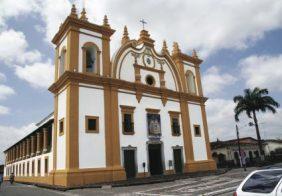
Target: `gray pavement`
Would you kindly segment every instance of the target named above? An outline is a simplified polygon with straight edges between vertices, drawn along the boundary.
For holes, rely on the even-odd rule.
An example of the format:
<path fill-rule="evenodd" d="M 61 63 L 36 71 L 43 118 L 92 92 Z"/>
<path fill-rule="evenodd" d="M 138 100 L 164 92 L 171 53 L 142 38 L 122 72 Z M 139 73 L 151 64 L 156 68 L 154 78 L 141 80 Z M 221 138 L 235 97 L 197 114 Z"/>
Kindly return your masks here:
<path fill-rule="evenodd" d="M 71 190 L 63 192 L 54 190 L 36 187 L 37 186 L 19 184 L 15 183 L 16 184 L 11 185 L 7 182 L 3 183 L 0 191 L 0 195 L 7 196 L 56 196 L 61 195 L 74 196 L 103 195 L 129 196 L 133 195 L 136 196 L 143 195 L 141 196 L 164 195 L 181 195 L 185 196 L 202 195 L 224 195 L 228 196 L 232 194 L 236 188 L 245 177 L 248 174 L 256 168 L 248 168 L 248 172 L 244 172 L 243 169 L 235 169 L 221 175 L 216 175 L 201 177 L 190 178 L 179 180 L 172 182 L 144 185 L 124 187 L 117 187 L 113 188 L 109 187 L 99 188 L 91 188 Z"/>

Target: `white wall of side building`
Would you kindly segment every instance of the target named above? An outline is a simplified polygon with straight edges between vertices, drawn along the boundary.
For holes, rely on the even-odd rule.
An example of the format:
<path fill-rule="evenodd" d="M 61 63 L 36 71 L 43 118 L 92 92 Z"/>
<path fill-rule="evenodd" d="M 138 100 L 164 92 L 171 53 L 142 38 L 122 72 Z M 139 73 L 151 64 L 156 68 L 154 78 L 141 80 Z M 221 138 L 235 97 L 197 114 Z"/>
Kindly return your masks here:
<path fill-rule="evenodd" d="M 205 134 L 203 124 L 201 109 L 200 105 L 189 103 L 188 105 L 190 120 L 191 130 L 193 147 L 194 155 L 194 160 L 197 161 L 203 160 L 207 160 L 207 155 L 205 139 Z M 201 135 L 200 137 L 195 136 L 194 131 L 194 125 L 200 125 Z"/>
<path fill-rule="evenodd" d="M 106 160 L 105 149 L 105 136 L 104 103 L 104 93 L 103 89 L 100 89 L 101 87 L 86 85 L 84 87 L 80 86 L 79 89 L 79 168 L 99 168 L 106 167 L 106 163 L 105 158 Z M 99 133 L 86 133 L 85 122 L 85 115 L 90 116 L 99 116 Z"/>
<path fill-rule="evenodd" d="M 58 170 L 63 169 L 65 169 L 66 165 L 66 139 L 65 130 L 63 135 L 60 135 L 59 131 L 59 121 L 64 118 L 64 129 L 67 129 L 66 128 L 66 102 L 67 104 L 66 90 L 64 90 L 58 94 L 58 109 L 57 130 L 55 130 L 55 131 L 57 135 L 57 168 Z"/>
<path fill-rule="evenodd" d="M 120 106 L 119 108 L 119 121 L 120 143 L 120 148 L 131 146 L 137 148 L 137 158 L 138 172 L 143 172 L 142 162 L 145 162 L 148 166 L 148 157 L 147 146 L 146 142 L 150 140 L 148 139 L 147 120 L 147 115 L 146 108 L 160 109 L 161 127 L 161 131 L 162 135 L 160 140 L 163 142 L 163 157 L 165 165 L 164 169 L 169 170 L 168 160 L 173 160 L 173 151 L 172 147 L 177 146 L 183 147 L 182 157 L 185 161 L 185 157 L 183 143 L 183 132 L 182 128 L 181 129 L 181 136 L 172 136 L 171 125 L 169 111 L 176 111 L 180 112 L 180 106 L 179 102 L 175 101 L 168 101 L 164 107 L 160 98 L 148 97 L 144 95 L 139 104 L 135 96 L 127 93 L 119 92 L 118 97 L 119 106 L 121 105 L 132 106 L 136 107 L 134 111 L 134 135 L 124 135 L 122 132 L 122 115 Z M 121 149 L 121 163 L 123 166 L 123 152 Z M 180 120 L 180 128 L 181 126 L 181 117 Z M 146 166 L 146 171 L 148 168 Z"/>
<path fill-rule="evenodd" d="M 34 160 L 34 176 L 46 176 L 45 171 L 45 158 L 48 158 L 48 174 L 52 169 L 53 171 L 53 152 L 51 151 L 48 153 L 47 153 L 39 155 L 26 159 L 22 160 L 9 164 L 6 165 L 4 169 L 4 176 L 8 176 L 6 172 L 7 172 L 7 169 L 9 169 L 14 166 L 16 171 L 16 166 L 18 166 L 18 173 L 17 173 L 14 171 L 15 176 L 23 177 L 32 176 L 32 163 Z M 38 171 L 38 161 L 40 158 L 40 174 L 36 171 Z M 29 174 L 27 174 L 27 164 L 29 161 Z M 19 169 L 21 164 L 21 171 L 19 174 Z M 23 164 L 25 165 L 23 171 Z"/>

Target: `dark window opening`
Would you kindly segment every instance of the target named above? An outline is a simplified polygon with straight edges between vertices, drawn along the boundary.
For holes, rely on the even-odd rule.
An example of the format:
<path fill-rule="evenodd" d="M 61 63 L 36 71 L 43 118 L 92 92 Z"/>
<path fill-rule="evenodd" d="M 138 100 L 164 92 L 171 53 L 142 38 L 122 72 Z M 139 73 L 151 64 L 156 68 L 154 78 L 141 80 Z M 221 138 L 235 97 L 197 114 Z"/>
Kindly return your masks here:
<path fill-rule="evenodd" d="M 48 151 L 51 149 L 52 143 L 52 126 L 49 126 L 48 129 L 47 137 L 48 137 L 47 143 L 47 147 Z"/>
<path fill-rule="evenodd" d="M 195 137 L 196 136 L 201 136 L 200 127 L 201 126 L 194 126 Z"/>
<path fill-rule="evenodd" d="M 29 162 L 27 162 L 27 175 L 29 175 Z"/>
<path fill-rule="evenodd" d="M 32 163 L 32 175 L 34 175 L 34 160 Z"/>
<path fill-rule="evenodd" d="M 47 174 L 48 172 L 48 158 L 45 158 L 45 162 L 44 167 L 45 165 L 44 169 L 44 173 Z"/>
<path fill-rule="evenodd" d="M 97 128 L 97 124 L 96 119 L 88 119 L 88 130 L 90 130 L 95 131 Z"/>
<path fill-rule="evenodd" d="M 90 49 L 89 47 L 86 51 L 86 72 L 94 72 L 95 60 L 95 50 L 92 46 Z"/>
<path fill-rule="evenodd" d="M 172 118 L 172 131 L 173 135 L 180 135 L 180 130 L 179 119 L 177 118 Z"/>
<path fill-rule="evenodd" d="M 37 166 L 37 172 L 39 176 L 41 172 L 40 173 L 41 166 L 41 162 L 39 158 Z"/>
<path fill-rule="evenodd" d="M 132 115 L 130 114 L 124 114 L 124 120 L 123 124 L 124 130 L 125 133 L 129 133 L 134 132 L 134 123 L 132 121 Z"/>
<path fill-rule="evenodd" d="M 155 84 L 155 80 L 154 80 L 153 76 L 149 75 L 146 77 L 146 82 L 148 85 L 153 86 Z"/>
<path fill-rule="evenodd" d="M 63 118 L 59 123 L 59 130 L 61 134 L 64 132 L 64 123 Z"/>

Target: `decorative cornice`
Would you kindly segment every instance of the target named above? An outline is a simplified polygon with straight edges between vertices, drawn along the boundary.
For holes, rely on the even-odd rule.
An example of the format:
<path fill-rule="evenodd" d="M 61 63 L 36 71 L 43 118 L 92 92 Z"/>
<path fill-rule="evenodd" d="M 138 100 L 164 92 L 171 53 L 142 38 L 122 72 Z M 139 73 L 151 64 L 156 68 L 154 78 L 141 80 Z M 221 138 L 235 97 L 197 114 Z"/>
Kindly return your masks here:
<path fill-rule="evenodd" d="M 121 43 L 123 45 L 129 41 L 130 41 L 130 39 L 128 35 L 130 35 L 128 33 L 127 26 L 125 26 L 124 29 L 123 35 Z"/>
<path fill-rule="evenodd" d="M 107 15 L 105 15 L 103 21 L 103 26 L 107 28 L 111 28 L 108 21 Z"/>
<path fill-rule="evenodd" d="M 162 50 L 161 51 L 162 55 L 169 54 L 168 48 L 165 40 L 163 42 Z"/>
<path fill-rule="evenodd" d="M 149 32 L 143 29 L 140 33 L 140 36 L 138 40 L 138 44 L 142 44 L 143 43 L 145 45 L 152 47 L 154 47 L 154 42 L 155 42 L 154 40 L 150 38 L 150 34 L 148 33 Z"/>
<path fill-rule="evenodd" d="M 65 71 L 65 72 L 59 79 L 59 80 L 54 83 L 49 87 L 49 91 L 50 91 L 56 95 L 59 91 L 61 89 L 65 86 L 70 83 L 83 83 L 93 85 L 98 85 L 102 86 L 113 87 L 117 89 L 129 90 L 131 91 L 140 92 L 143 94 L 150 94 L 162 97 L 164 94 L 169 98 L 182 100 L 200 103 L 202 104 L 205 103 L 208 98 L 187 93 L 183 92 L 179 92 L 168 89 L 149 86 L 141 83 L 130 82 L 123 80 L 118 79 L 109 77 L 105 77 L 92 75 L 88 75 L 80 73 L 71 72 L 69 71 Z"/>
<path fill-rule="evenodd" d="M 110 37 L 115 31 L 116 30 L 107 27 L 98 25 L 87 21 L 76 18 L 75 18 L 68 16 L 65 20 L 61 27 L 52 40 L 53 45 L 54 44 L 57 44 L 67 31 L 73 27 L 86 29 L 92 31 L 99 33 L 100 33 L 105 36 Z"/>
<path fill-rule="evenodd" d="M 186 54 L 180 52 L 180 53 L 173 54 L 172 57 L 176 62 L 177 60 L 186 61 L 192 63 L 197 66 L 201 64 L 204 61 L 198 58 L 192 57 Z"/>
<path fill-rule="evenodd" d="M 83 8 L 81 14 L 80 19 L 83 20 L 87 21 L 88 19 L 86 16 L 86 12 L 85 8 Z"/>

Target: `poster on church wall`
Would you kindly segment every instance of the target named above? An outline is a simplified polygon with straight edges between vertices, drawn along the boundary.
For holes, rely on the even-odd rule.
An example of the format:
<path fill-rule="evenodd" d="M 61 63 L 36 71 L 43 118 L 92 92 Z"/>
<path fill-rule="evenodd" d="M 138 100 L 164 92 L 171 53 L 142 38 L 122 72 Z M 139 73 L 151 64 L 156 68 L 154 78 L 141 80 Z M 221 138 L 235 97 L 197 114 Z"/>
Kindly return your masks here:
<path fill-rule="evenodd" d="M 148 113 L 147 116 L 148 130 L 149 136 L 160 136 L 161 134 L 161 128 L 160 115 L 158 114 L 152 114 Z"/>

